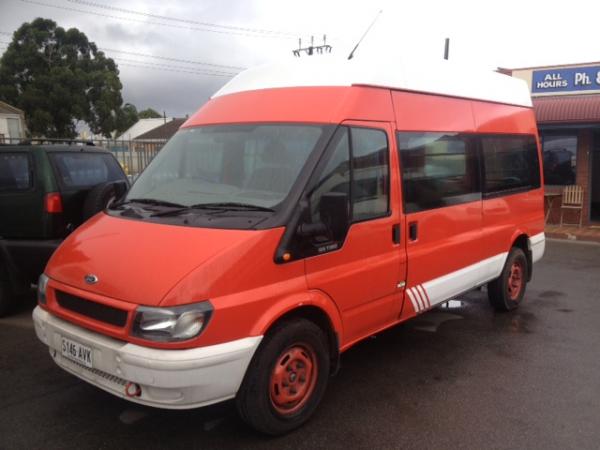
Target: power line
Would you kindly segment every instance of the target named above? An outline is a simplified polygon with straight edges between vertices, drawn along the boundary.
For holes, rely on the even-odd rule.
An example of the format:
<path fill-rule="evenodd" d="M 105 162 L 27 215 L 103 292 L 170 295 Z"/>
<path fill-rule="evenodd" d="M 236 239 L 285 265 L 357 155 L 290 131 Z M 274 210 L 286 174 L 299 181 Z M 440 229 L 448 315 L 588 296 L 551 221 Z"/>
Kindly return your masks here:
<path fill-rule="evenodd" d="M 261 34 L 275 34 L 293 37 L 294 34 L 284 31 L 255 28 L 244 27 L 229 25 L 224 25 L 215 23 L 198 21 L 189 19 L 184 19 L 138 11 L 118 7 L 102 4 L 96 2 L 83 0 L 66 0 L 69 2 L 101 9 L 136 15 L 158 19 L 178 22 L 209 27 L 220 28 L 230 30 Z"/>
<path fill-rule="evenodd" d="M 240 32 L 225 30 L 221 30 L 178 25 L 158 22 L 153 22 L 131 18 L 127 18 L 81 9 L 65 6 L 50 4 L 34 0 L 20 0 L 21 2 L 58 9 L 92 15 L 124 21 L 139 23 L 146 25 L 155 25 L 179 29 L 186 29 L 196 31 L 200 31 L 224 34 L 252 37 L 267 38 L 290 39 L 290 36 L 260 34 L 244 32 Z"/>
<path fill-rule="evenodd" d="M 149 58 L 181 63 L 190 64 L 201 65 L 219 68 L 237 70 L 244 70 L 246 67 L 212 63 L 196 60 L 192 60 L 175 58 L 144 53 L 124 50 L 120 50 L 101 47 L 98 47 L 98 50 L 105 52 L 109 52 Z M 0 31 L 0 34 L 12 34 L 10 33 L 4 32 Z M 9 42 L 0 41 L 1 43 L 10 44 Z"/>
<path fill-rule="evenodd" d="M 215 73 L 192 71 L 173 69 L 156 67 L 140 65 L 133 64 L 127 63 L 120 63 L 119 66 L 124 66 L 140 68 L 165 71 L 187 73 L 197 75 L 217 76 L 224 77 L 228 77 L 230 78 L 234 75 L 219 74 Z"/>
<path fill-rule="evenodd" d="M 234 76 L 238 73 L 227 72 L 223 71 L 218 71 L 197 69 L 181 66 L 175 66 L 166 64 L 154 63 L 150 62 L 131 59 L 126 58 L 116 57 L 115 60 L 119 61 L 123 61 L 126 63 L 142 64 L 155 67 L 162 68 L 167 68 L 175 70 L 180 70 L 191 71 L 205 74 L 216 75 L 230 76 Z"/>
<path fill-rule="evenodd" d="M 190 60 L 161 56 L 129 51 L 113 49 L 99 47 L 98 49 L 107 52 L 112 52 L 125 54 L 135 56 L 146 57 L 163 60 L 182 63 L 203 65 L 237 70 L 242 70 L 246 67 L 217 64 L 194 60 Z"/>

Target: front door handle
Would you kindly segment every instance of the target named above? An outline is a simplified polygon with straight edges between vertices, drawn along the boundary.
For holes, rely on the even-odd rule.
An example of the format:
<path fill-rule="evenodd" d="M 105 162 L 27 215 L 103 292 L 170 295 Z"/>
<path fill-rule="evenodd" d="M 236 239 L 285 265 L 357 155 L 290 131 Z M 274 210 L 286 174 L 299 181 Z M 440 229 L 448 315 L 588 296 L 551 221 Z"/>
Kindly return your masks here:
<path fill-rule="evenodd" d="M 392 239 L 394 244 L 400 244 L 401 239 L 400 228 L 400 224 L 394 224 L 392 227 Z"/>
<path fill-rule="evenodd" d="M 416 241 L 418 238 L 418 222 L 410 222 L 409 225 L 409 239 L 412 241 Z"/>

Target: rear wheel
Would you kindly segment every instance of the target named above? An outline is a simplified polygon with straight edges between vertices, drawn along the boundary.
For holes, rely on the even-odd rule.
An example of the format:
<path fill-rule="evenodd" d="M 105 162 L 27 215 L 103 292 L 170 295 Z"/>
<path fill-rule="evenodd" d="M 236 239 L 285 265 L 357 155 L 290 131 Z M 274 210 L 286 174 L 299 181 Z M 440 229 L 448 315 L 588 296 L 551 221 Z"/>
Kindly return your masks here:
<path fill-rule="evenodd" d="M 488 297 L 493 307 L 498 310 L 503 311 L 509 311 L 518 307 L 525 293 L 529 270 L 527 259 L 522 249 L 517 247 L 513 247 L 510 252 L 500 277 L 488 284 Z"/>
<path fill-rule="evenodd" d="M 316 409 L 324 394 L 329 377 L 330 363 L 326 335 L 316 324 L 305 319 L 296 319 L 281 323 L 265 336 L 250 365 L 236 399 L 237 409 L 243 420 L 252 427 L 261 432 L 272 435 L 280 435 L 297 428 L 309 419 Z"/>

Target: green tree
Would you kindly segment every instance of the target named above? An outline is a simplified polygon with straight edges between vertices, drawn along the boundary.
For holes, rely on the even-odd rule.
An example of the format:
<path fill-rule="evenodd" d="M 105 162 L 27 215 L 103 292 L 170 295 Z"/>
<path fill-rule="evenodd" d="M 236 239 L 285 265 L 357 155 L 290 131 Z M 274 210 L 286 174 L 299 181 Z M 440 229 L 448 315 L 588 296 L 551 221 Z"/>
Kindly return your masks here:
<path fill-rule="evenodd" d="M 126 103 L 117 113 L 116 130 L 117 134 L 121 134 L 135 124 L 139 119 L 137 108 L 132 103 Z"/>
<path fill-rule="evenodd" d="M 122 105 L 121 91 L 122 87 L 115 62 L 99 51 L 94 43 L 89 41 L 85 34 L 74 28 L 64 30 L 51 20 L 39 18 L 30 23 L 25 23 L 14 33 L 12 41 L 0 60 L 0 99 L 25 111 L 28 128 L 33 135 L 42 135 L 48 137 L 75 137 L 75 121 L 84 120 L 93 132 L 108 137 L 117 126 L 117 117 Z"/>
<path fill-rule="evenodd" d="M 139 119 L 154 118 L 160 118 L 163 116 L 162 115 L 152 108 L 147 108 L 147 109 L 140 111 L 138 114 Z"/>

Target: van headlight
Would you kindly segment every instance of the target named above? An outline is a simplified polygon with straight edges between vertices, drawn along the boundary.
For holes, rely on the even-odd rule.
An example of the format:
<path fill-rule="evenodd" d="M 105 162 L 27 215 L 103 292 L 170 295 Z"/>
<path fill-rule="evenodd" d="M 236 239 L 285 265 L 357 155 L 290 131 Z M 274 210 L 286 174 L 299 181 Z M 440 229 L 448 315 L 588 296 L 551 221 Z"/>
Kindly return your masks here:
<path fill-rule="evenodd" d="M 49 279 L 49 277 L 42 273 L 39 278 L 38 280 L 37 289 L 37 297 L 38 303 L 42 305 L 46 305 L 47 301 L 46 294 L 47 286 Z"/>
<path fill-rule="evenodd" d="M 148 340 L 160 342 L 172 342 L 188 340 L 198 336 L 206 326 L 214 309 L 208 300 L 203 302 L 175 307 L 157 308 L 141 306 L 136 309 L 136 313 L 133 324 L 131 335 L 137 337 Z"/>

